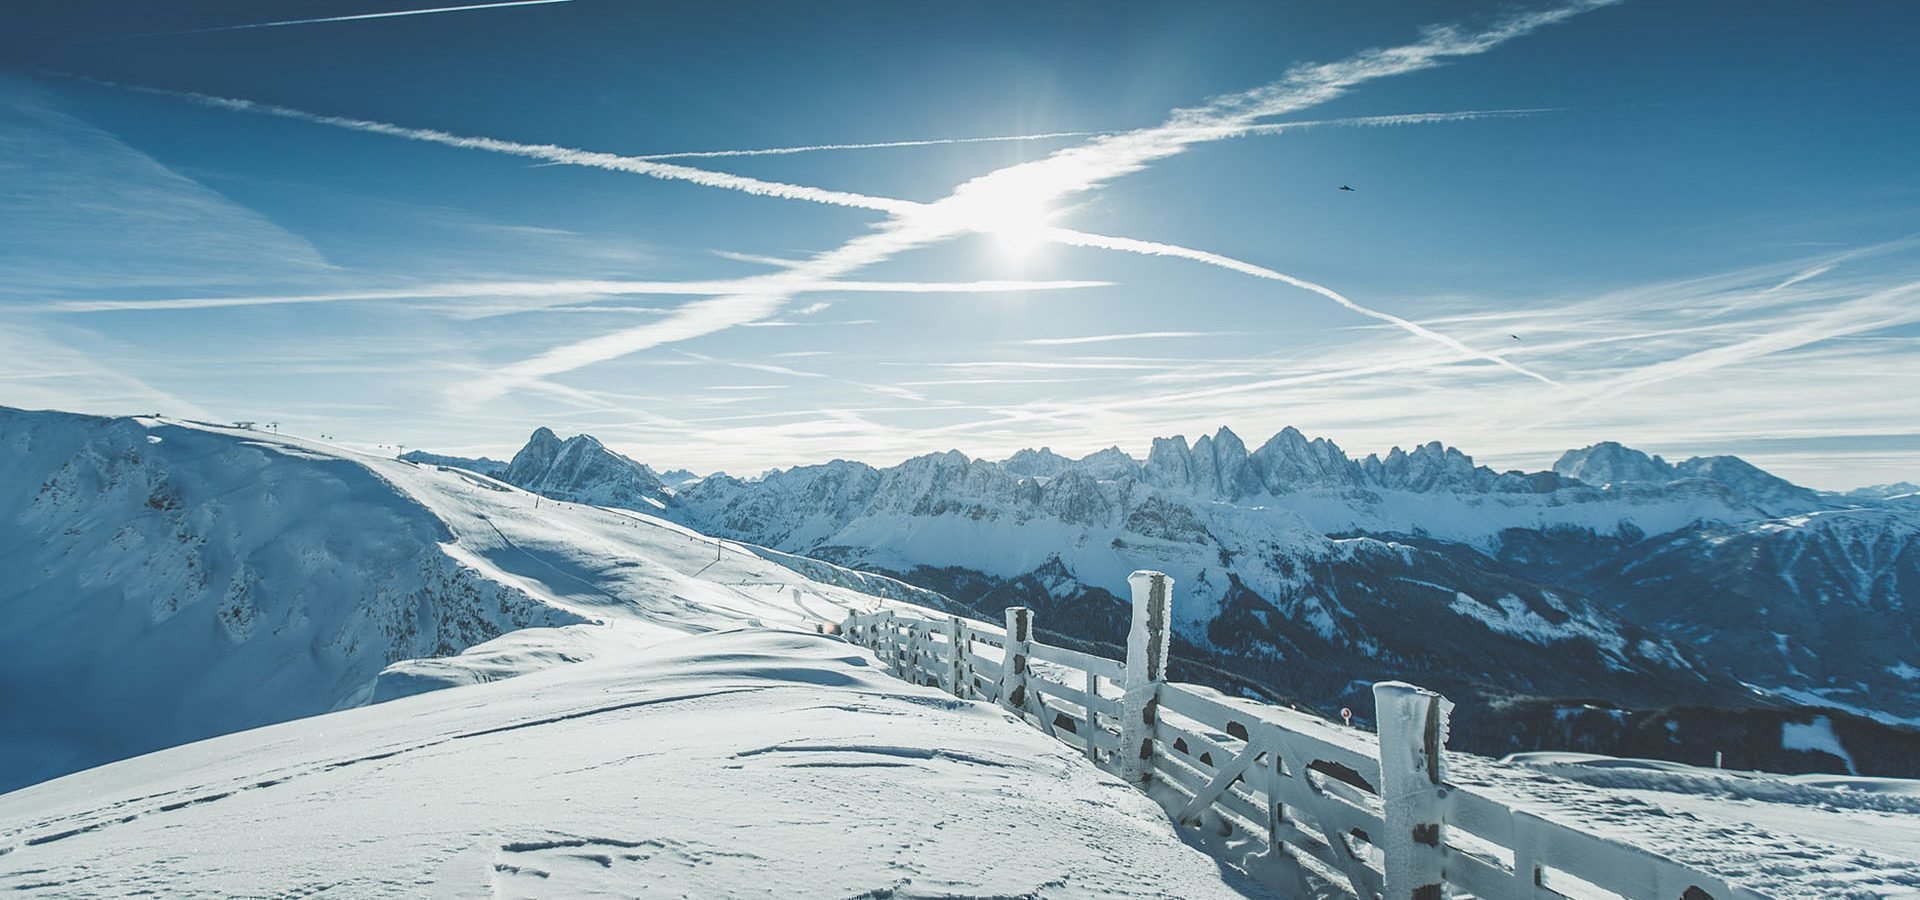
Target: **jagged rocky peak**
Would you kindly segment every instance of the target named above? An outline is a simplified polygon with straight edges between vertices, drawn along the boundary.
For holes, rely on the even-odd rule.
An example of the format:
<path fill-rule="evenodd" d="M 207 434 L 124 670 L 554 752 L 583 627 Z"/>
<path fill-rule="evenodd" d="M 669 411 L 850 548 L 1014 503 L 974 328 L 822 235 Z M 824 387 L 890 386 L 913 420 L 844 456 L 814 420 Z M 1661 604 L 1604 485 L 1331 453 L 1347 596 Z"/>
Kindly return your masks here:
<path fill-rule="evenodd" d="M 1030 477 L 1050 478 L 1059 475 L 1073 465 L 1073 461 L 1054 452 L 1049 448 L 1043 447 L 1038 450 L 1030 449 L 1022 449 L 1000 463 L 1003 469 L 1012 475 L 1023 478 Z"/>
<path fill-rule="evenodd" d="M 562 441 L 550 428 L 540 427 L 533 432 L 525 446 L 514 456 L 501 477 L 505 481 L 531 491 L 560 499 L 637 509 L 639 504 L 657 507 L 671 494 L 651 469 L 607 448 L 591 435 L 581 434 Z"/>
<path fill-rule="evenodd" d="M 524 446 L 515 455 L 509 463 L 510 470 L 517 468 L 523 470 L 537 467 L 544 468 L 557 456 L 562 442 L 550 428 L 542 426 L 535 429 Z"/>
<path fill-rule="evenodd" d="M 689 470 L 682 468 L 676 468 L 657 473 L 660 480 L 669 487 L 679 487 L 700 480 L 700 476 Z"/>
<path fill-rule="evenodd" d="M 1333 441 L 1323 438 L 1309 439 L 1296 428 L 1289 426 L 1274 435 L 1253 454 L 1253 461 L 1263 474 L 1263 481 L 1270 492 L 1279 493 L 1296 486 L 1309 485 L 1347 485 L 1359 483 L 1361 474 L 1360 467 Z"/>
<path fill-rule="evenodd" d="M 1437 440 L 1415 447 L 1411 453 L 1394 446 L 1384 459 L 1372 454 L 1360 465 L 1368 480 L 1381 487 L 1415 491 L 1451 490 L 1456 491 L 1476 491 L 1492 489 L 1499 476 L 1488 469 L 1476 466 L 1471 457 L 1456 448 L 1444 446 Z"/>
<path fill-rule="evenodd" d="M 1146 462 L 1143 467 L 1143 477 L 1148 483 L 1164 486 L 1185 486 L 1190 483 L 1192 475 L 1192 460 L 1191 451 L 1183 434 L 1168 438 L 1154 438 Z"/>
<path fill-rule="evenodd" d="M 1196 490 L 1218 496 L 1234 498 L 1260 493 L 1263 487 L 1258 474 L 1249 464 L 1249 454 L 1243 441 L 1230 429 L 1223 426 L 1214 435 L 1202 437 L 1194 442 L 1192 450 L 1193 485 Z"/>
<path fill-rule="evenodd" d="M 1657 455 L 1652 456 L 1614 441 L 1604 441 L 1578 450 L 1568 450 L 1553 464 L 1553 471 L 1561 475 L 1596 485 L 1638 483 L 1663 484 L 1676 478 L 1673 466 Z"/>
<path fill-rule="evenodd" d="M 1074 470 L 1100 481 L 1109 481 L 1137 477 L 1141 469 L 1141 464 L 1118 447 L 1114 446 L 1095 452 L 1075 461 Z"/>

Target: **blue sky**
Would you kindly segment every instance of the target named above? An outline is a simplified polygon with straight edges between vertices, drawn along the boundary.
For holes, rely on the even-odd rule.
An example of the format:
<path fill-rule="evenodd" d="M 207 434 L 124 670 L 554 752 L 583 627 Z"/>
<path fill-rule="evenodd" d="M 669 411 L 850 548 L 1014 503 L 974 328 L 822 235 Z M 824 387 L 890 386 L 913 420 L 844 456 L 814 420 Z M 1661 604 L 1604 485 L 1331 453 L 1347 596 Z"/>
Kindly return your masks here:
<path fill-rule="evenodd" d="M 1612 438 L 1672 457 L 1732 452 L 1816 487 L 1920 479 L 1920 84 L 1906 75 L 1920 9 L 1884 2 L 1213 4 L 656 4 L 557 2 L 296 24 L 272 23 L 432 8 L 436 3 L 80 3 L 28 6 L 0 42 L 0 404 L 268 421 L 350 442 L 506 455 L 537 425 L 590 433 L 656 466 L 744 472 L 840 457 L 883 463 L 948 447 L 991 457 L 1042 444 L 1072 455 L 1230 426 L 1253 444 L 1289 423 L 1361 454 L 1440 439 L 1499 467 L 1543 468 L 1560 450 Z M 1031 139 L 644 160 L 657 154 L 1009 136 Z"/>

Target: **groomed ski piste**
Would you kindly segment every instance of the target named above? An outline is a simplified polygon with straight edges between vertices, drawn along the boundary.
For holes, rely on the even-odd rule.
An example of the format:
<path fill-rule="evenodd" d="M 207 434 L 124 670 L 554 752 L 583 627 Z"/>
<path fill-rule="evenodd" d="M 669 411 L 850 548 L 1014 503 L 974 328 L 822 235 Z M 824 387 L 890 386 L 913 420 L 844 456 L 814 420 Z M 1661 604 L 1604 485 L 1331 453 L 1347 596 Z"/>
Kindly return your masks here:
<path fill-rule="evenodd" d="M 820 564 L 802 566 L 820 582 L 734 542 L 719 542 L 648 515 L 549 501 L 464 470 L 412 464 L 316 441 L 172 420 L 134 419 L 179 472 L 199 460 L 265 453 L 268 468 L 352 465 L 375 479 L 395 516 L 429 516 L 445 530 L 438 550 L 505 596 L 527 595 L 567 625 L 515 629 L 455 656 L 395 662 L 331 711 L 144 754 L 0 794 L 0 888 L 26 896 L 642 896 L 1268 896 L 1267 891 L 1191 845 L 1153 801 L 1002 710 L 892 678 L 866 652 L 818 630 L 854 611 L 917 607 L 842 585 L 913 598 L 914 589 Z M 1569 825 L 1638 844 L 1771 897 L 1920 896 L 1920 787 L 1887 779 L 1791 779 L 1558 754 L 1498 762 L 1453 754 L 1455 773 Z M 1 557 L 24 571 L 20 547 Z"/>

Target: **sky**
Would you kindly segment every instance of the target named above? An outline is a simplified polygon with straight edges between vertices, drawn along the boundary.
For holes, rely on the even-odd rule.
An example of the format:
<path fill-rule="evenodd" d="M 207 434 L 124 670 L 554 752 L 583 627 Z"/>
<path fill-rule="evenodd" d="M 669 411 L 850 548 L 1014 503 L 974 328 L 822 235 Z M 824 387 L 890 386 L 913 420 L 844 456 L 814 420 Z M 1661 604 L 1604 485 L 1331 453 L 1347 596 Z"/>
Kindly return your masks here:
<path fill-rule="evenodd" d="M 507 457 L 535 426 L 591 435 L 654 467 L 744 473 L 846 457 L 881 464 L 949 448 L 992 459 L 1041 445 L 1076 457 L 1114 444 L 1142 457 L 1153 437 L 1231 428 L 1252 446 L 1289 424 L 1360 455 L 1439 440 L 1497 468 L 1546 468 L 1562 450 L 1612 439 L 1673 459 L 1729 452 L 1816 488 L 1920 480 L 1920 78 L 1907 77 L 1920 6 L 1881 2 L 1448 2 L 636 4 L 602 0 L 101 3 L 28 0 L 0 31 L 0 405 L 264 422 L 352 444 Z"/>

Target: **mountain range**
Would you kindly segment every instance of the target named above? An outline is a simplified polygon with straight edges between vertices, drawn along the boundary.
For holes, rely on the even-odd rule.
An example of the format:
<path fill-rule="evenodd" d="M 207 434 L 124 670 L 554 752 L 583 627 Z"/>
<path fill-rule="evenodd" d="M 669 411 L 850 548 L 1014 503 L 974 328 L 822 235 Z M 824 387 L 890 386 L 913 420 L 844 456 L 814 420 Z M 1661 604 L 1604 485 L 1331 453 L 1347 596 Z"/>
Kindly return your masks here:
<path fill-rule="evenodd" d="M 994 462 L 947 450 L 882 468 L 843 460 L 740 478 L 721 473 L 674 483 L 584 434 L 564 440 L 543 427 L 504 470 L 503 480 L 557 498 L 654 512 L 700 531 L 896 577 L 992 617 L 1009 604 L 1034 607 L 1039 627 L 1062 637 L 1111 647 L 1123 641 L 1125 574 L 1142 567 L 1174 575 L 1177 655 L 1237 688 L 1327 711 L 1364 704 L 1367 683 L 1402 677 L 1476 702 L 1484 716 L 1458 719 L 1461 736 L 1484 750 L 1533 749 L 1525 735 L 1584 720 L 1620 723 L 1674 707 L 1766 710 L 1818 705 L 1896 726 L 1920 724 L 1920 510 L 1898 485 L 1843 495 L 1803 488 L 1730 455 L 1673 462 L 1609 441 L 1564 453 L 1549 471 L 1495 471 L 1438 442 L 1356 459 L 1331 441 L 1287 428 L 1252 450 L 1233 432 L 1155 439 L 1144 461 L 1113 447 L 1075 460 L 1041 447 Z M 1620 738 L 1586 734 L 1560 737 L 1580 743 Z"/>

